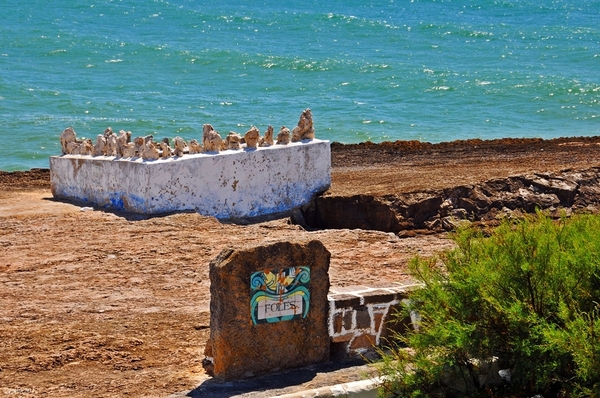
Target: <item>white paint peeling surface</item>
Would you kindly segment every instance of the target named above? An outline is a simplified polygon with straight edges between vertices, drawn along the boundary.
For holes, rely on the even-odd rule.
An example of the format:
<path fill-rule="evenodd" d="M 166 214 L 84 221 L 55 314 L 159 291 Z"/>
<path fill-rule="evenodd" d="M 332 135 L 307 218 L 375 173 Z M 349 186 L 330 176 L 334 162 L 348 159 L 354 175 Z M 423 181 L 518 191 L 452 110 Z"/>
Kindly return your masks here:
<path fill-rule="evenodd" d="M 309 202 L 313 196 L 328 189 L 331 184 L 331 164 L 330 141 L 314 140 L 254 149 L 230 150 L 214 153 L 204 153 L 154 160 L 149 160 L 82 155 L 70 155 L 54 156 L 50 158 L 50 166 L 52 193 L 55 197 L 69 199 L 101 207 L 134 213 L 151 214 L 188 210 L 193 210 L 203 215 L 214 216 L 220 219 L 249 218 L 285 212 Z"/>

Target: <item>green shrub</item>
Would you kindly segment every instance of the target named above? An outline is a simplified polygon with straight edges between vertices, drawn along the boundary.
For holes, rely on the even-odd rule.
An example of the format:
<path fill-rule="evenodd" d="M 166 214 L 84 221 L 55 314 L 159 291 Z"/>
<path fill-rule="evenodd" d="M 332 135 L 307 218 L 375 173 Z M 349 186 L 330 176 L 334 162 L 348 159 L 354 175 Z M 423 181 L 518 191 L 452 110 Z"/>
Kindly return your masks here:
<path fill-rule="evenodd" d="M 387 380 L 381 390 L 385 397 L 502 396 L 528 397 L 538 394 L 555 396 L 600 396 L 600 305 L 600 216 L 581 215 L 556 221 L 539 214 L 517 221 L 505 221 L 488 236 L 477 230 L 468 228 L 457 231 L 453 236 L 458 248 L 429 259 L 415 258 L 410 265 L 411 272 L 425 287 L 412 293 L 402 318 L 413 311 L 419 315 L 418 328 L 393 337 L 391 349 L 383 358 L 382 371 Z M 511 370 L 510 382 L 500 386 L 489 385 L 482 377 L 487 374 L 498 378 L 497 370 L 485 370 L 486 365 Z"/>

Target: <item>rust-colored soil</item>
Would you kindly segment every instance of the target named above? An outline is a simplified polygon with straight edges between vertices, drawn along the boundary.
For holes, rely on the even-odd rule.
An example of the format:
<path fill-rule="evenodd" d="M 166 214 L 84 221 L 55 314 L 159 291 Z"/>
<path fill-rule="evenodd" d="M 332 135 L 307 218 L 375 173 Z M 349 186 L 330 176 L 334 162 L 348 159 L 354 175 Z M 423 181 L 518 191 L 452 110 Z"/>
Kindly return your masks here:
<path fill-rule="evenodd" d="M 427 255 L 452 246 L 445 234 L 399 238 L 393 234 L 360 230 L 340 230 L 306 231 L 284 219 L 248 225 L 225 224 L 209 217 L 188 213 L 149 218 L 131 216 L 96 210 L 84 212 L 79 205 L 54 200 L 50 194 L 48 170 L 33 170 L 28 172 L 0 173 L 0 396 L 62 397 L 115 396 L 167 396 L 178 391 L 194 389 L 208 380 L 202 369 L 203 348 L 209 332 L 209 295 L 208 262 L 228 246 L 252 245 L 275 241 L 313 238 L 321 240 L 331 253 L 330 279 L 333 286 L 368 285 L 407 280 L 406 263 L 416 254 Z M 551 140 L 528 140 L 466 141 L 434 145 L 411 142 L 348 145 L 332 144 L 333 185 L 326 195 L 383 195 L 464 185 L 515 174 L 588 168 L 600 164 L 600 137 Z"/>

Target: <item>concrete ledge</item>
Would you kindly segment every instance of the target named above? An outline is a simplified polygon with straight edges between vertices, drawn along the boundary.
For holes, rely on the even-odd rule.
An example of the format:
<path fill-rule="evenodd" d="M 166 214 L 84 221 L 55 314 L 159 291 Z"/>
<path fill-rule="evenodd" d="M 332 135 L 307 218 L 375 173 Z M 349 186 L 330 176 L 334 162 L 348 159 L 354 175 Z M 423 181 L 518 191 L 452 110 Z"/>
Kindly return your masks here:
<path fill-rule="evenodd" d="M 366 398 L 378 398 L 378 388 L 381 384 L 381 378 L 376 378 L 374 379 L 364 380 L 314 389 L 301 391 L 300 392 L 276 396 L 275 398 L 297 398 L 320 397 L 328 398 L 331 397 Z"/>
<path fill-rule="evenodd" d="M 218 153 L 205 153 L 148 161 L 137 158 L 94 157 L 87 155 L 65 155 L 50 157 L 50 168 L 52 192 L 55 197 L 68 199 L 100 207 L 141 214 L 156 214 L 177 211 L 195 211 L 203 215 L 214 216 L 220 219 L 252 218 L 273 214 L 284 214 L 310 201 L 313 196 L 328 189 L 331 183 L 331 158 L 329 141 L 314 140 L 254 149 L 229 150 Z"/>

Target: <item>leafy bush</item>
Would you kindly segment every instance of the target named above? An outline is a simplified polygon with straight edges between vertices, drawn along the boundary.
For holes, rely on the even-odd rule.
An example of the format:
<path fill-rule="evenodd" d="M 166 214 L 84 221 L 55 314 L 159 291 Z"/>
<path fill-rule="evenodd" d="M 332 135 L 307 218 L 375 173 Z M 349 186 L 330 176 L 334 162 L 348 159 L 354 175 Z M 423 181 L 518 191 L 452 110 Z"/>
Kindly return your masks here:
<path fill-rule="evenodd" d="M 502 396 L 529 397 L 539 393 L 545 396 L 600 396 L 600 232 L 600 216 L 581 215 L 555 221 L 539 213 L 519 221 L 505 221 L 488 236 L 472 228 L 461 229 L 453 235 L 458 247 L 431 259 L 415 258 L 410 265 L 411 272 L 425 287 L 412 293 L 402 316 L 418 314 L 417 329 L 393 336 L 391 351 L 384 355 L 382 370 L 387 379 L 381 390 L 385 397 Z M 505 375 L 510 375 L 510 383 L 499 379 L 498 369 L 505 369 Z"/>

